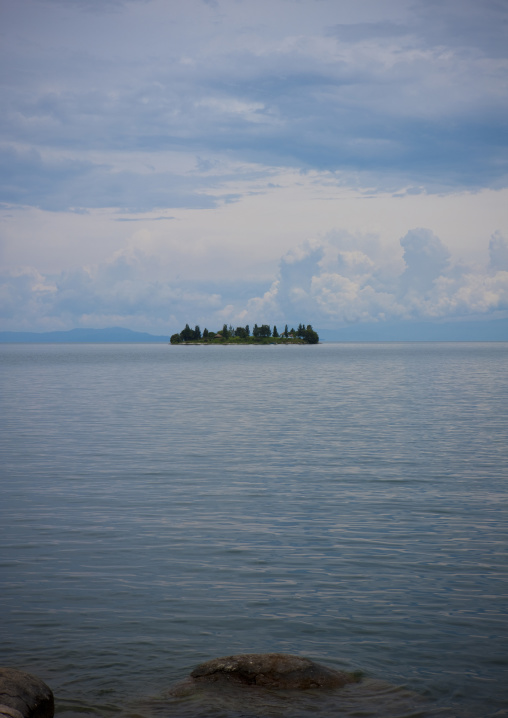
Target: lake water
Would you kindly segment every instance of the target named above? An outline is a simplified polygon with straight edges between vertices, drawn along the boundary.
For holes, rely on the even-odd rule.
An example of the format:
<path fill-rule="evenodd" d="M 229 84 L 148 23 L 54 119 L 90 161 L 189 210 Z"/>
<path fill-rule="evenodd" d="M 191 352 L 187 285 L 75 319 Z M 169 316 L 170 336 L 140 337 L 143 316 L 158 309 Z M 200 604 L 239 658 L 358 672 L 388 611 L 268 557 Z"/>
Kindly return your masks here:
<path fill-rule="evenodd" d="M 4 345 L 0 347 L 1 431 L 0 663 L 38 674 L 55 690 L 59 716 L 317 716 L 436 716 L 476 718 L 508 715 L 508 624 L 507 620 L 508 344 L 413 344 L 325 344 L 314 346 L 174 347 L 166 345 Z M 246 697 L 170 696 L 165 693 L 199 663 L 224 654 L 274 651 L 301 654 L 336 668 L 364 672 L 363 682 L 331 694 L 312 691 L 301 695 L 250 692 Z"/>

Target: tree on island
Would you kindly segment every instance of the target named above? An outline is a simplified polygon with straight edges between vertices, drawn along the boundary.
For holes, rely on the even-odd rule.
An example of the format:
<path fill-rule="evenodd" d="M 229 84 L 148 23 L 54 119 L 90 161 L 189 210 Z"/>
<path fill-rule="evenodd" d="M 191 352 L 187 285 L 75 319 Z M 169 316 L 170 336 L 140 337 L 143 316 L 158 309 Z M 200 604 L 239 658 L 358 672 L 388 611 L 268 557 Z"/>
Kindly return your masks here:
<path fill-rule="evenodd" d="M 302 324 L 301 338 L 305 340 L 308 344 L 317 344 L 319 341 L 319 337 L 317 333 L 313 329 L 311 325 L 307 325 L 304 329 Z"/>
<path fill-rule="evenodd" d="M 269 325 L 262 324 L 260 328 L 256 323 L 254 326 L 253 332 L 253 336 L 257 338 L 264 337 L 270 337 L 271 335 L 271 330 Z"/>
<path fill-rule="evenodd" d="M 248 324 L 245 328 L 243 327 L 237 327 L 235 331 L 235 336 L 240 338 L 242 339 L 246 339 L 248 338 L 250 334 Z"/>
<path fill-rule="evenodd" d="M 272 331 L 270 325 L 264 324 L 259 326 L 255 323 L 252 333 L 252 339 L 249 325 L 236 327 L 236 329 L 231 325 L 224 324 L 222 330 L 216 333 L 210 332 L 206 327 L 201 335 L 200 326 L 196 325 L 193 331 L 188 324 L 186 324 L 184 329 L 179 333 L 173 334 L 170 339 L 170 343 L 174 344 L 198 341 L 203 341 L 207 343 L 213 340 L 218 340 L 230 342 L 238 339 L 241 341 L 253 341 L 272 338 L 279 340 L 286 340 L 300 338 L 304 343 L 315 344 L 319 342 L 319 337 L 310 324 L 306 326 L 300 323 L 296 332 L 293 327 L 289 332 L 287 323 L 283 333 L 280 335 L 275 324 Z"/>
<path fill-rule="evenodd" d="M 295 335 L 310 344 L 314 344 L 319 342 L 319 338 L 317 334 L 309 323 L 306 328 L 304 324 L 299 324 Z M 295 329 L 291 329 L 291 334 L 295 334 Z"/>
<path fill-rule="evenodd" d="M 201 333 L 200 328 L 197 324 L 194 330 L 190 328 L 188 322 L 182 331 L 178 334 L 173 334 L 170 339 L 170 343 L 174 344 L 182 342 L 186 342 L 196 340 L 200 341 L 202 337 Z"/>

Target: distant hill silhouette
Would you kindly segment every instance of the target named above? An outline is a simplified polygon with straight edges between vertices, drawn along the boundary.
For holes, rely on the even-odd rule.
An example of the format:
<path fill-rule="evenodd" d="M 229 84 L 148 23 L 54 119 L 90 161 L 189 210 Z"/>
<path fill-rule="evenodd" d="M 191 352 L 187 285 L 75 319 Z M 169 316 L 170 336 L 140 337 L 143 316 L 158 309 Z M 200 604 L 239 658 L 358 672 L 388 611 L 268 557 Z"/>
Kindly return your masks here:
<path fill-rule="evenodd" d="M 143 332 L 138 332 L 119 327 L 100 329 L 82 328 L 63 331 L 45 332 L 41 333 L 33 332 L 0 332 L 0 343 L 126 343 L 169 343 L 170 336 L 158 336 Z"/>

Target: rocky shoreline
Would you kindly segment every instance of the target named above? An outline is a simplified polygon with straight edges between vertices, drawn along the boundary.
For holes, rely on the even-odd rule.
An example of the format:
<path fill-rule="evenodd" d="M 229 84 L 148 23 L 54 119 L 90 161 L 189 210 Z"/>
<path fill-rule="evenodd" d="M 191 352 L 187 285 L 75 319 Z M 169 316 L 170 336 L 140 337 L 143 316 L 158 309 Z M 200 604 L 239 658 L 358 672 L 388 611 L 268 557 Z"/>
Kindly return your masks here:
<path fill-rule="evenodd" d="M 171 696 L 181 696 L 189 694 L 205 685 L 215 692 L 220 693 L 232 685 L 240 688 L 255 687 L 261 690 L 305 691 L 311 689 L 336 689 L 360 680 L 358 674 L 346 673 L 321 665 L 301 656 L 277 653 L 240 654 L 216 658 L 197 666 L 186 680 L 179 683 L 170 690 Z M 38 677 L 17 669 L 4 667 L 0 669 L 0 718 L 53 718 L 55 709 L 53 693 L 49 687 Z"/>
<path fill-rule="evenodd" d="M 54 699 L 53 692 L 40 678 L 16 669 L 5 667 L 0 667 L 0 717 L 5 718 L 54 718 Z"/>
<path fill-rule="evenodd" d="M 145 716 L 149 718 L 165 718 L 171 715 L 180 718 L 212 718 L 216 716 L 238 718 L 249 715 L 267 718 L 274 715 L 287 718 L 319 715 L 328 718 L 339 715 L 349 718 L 360 715 L 391 717 L 395 715 L 424 715 L 425 699 L 407 688 L 364 676 L 359 672 L 346 672 L 320 664 L 302 656 L 279 653 L 237 654 L 212 659 L 195 667 L 186 678 L 170 685 L 157 694 L 139 696 L 128 701 L 127 707 L 118 705 L 114 708 L 123 715 Z M 54 718 L 55 703 L 51 689 L 38 677 L 13 668 L 0 668 L 0 718 Z M 85 710 L 83 702 L 79 701 L 70 708 L 68 700 L 62 699 L 56 712 L 73 717 L 83 712 L 102 717 L 110 715 L 111 706 L 100 708 L 96 704 Z"/>

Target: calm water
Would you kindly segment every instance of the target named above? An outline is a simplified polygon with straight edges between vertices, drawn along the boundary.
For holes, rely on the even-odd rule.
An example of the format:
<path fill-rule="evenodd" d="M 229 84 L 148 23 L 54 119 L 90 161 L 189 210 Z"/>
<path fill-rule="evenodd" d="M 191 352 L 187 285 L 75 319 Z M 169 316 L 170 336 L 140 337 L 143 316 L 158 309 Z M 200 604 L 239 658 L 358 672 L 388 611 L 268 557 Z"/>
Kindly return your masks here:
<path fill-rule="evenodd" d="M 164 345 L 5 345 L 0 347 L 1 429 L 1 522 L 0 663 L 37 673 L 54 689 L 59 714 L 154 716 L 452 716 L 481 718 L 508 714 L 508 635 L 507 618 L 508 344 L 328 344 L 296 347 L 172 347 Z M 201 661 L 234 652 L 295 652 L 342 669 L 364 671 L 364 682 L 332 695 L 253 694 L 240 706 L 233 695 L 216 700 L 206 696 L 172 697 L 163 694 Z"/>

